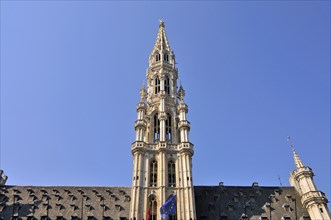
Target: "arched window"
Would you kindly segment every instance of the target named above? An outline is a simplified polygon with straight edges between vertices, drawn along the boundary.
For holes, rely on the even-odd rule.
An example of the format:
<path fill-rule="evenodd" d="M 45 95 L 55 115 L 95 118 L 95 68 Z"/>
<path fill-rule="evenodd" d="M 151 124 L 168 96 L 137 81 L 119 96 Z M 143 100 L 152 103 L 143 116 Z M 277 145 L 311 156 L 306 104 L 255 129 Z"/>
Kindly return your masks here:
<path fill-rule="evenodd" d="M 152 220 L 156 220 L 157 218 L 157 202 L 155 197 L 153 196 L 151 196 L 149 200 L 149 205 L 147 215 L 150 215 L 148 216 L 149 218 L 147 219 Z"/>
<path fill-rule="evenodd" d="M 170 94 L 170 81 L 169 77 L 166 77 L 165 82 L 165 92 L 168 94 Z"/>
<path fill-rule="evenodd" d="M 158 141 L 159 141 L 160 137 L 160 122 L 158 118 L 158 114 L 156 113 L 154 116 L 154 133 L 153 137 L 154 139 L 154 143 Z"/>
<path fill-rule="evenodd" d="M 154 83 L 155 81 L 155 94 L 158 94 L 160 91 L 160 79 L 157 77 L 156 76 Z"/>
<path fill-rule="evenodd" d="M 166 52 L 164 55 L 164 61 L 168 61 L 167 62 L 169 61 L 169 56 Z"/>
<path fill-rule="evenodd" d="M 152 187 L 156 187 L 157 185 L 157 161 L 154 159 L 153 159 L 150 164 L 150 186 Z"/>
<path fill-rule="evenodd" d="M 160 61 L 160 55 L 161 54 L 157 53 L 155 55 L 155 61 Z"/>
<path fill-rule="evenodd" d="M 166 129 L 165 128 L 166 132 L 166 139 L 168 142 L 172 142 L 172 118 L 170 114 L 168 112 L 167 114 L 167 118 L 165 123 Z"/>
<path fill-rule="evenodd" d="M 176 187 L 176 177 L 175 162 L 171 160 L 171 161 L 168 162 L 168 186 L 171 187 Z"/>

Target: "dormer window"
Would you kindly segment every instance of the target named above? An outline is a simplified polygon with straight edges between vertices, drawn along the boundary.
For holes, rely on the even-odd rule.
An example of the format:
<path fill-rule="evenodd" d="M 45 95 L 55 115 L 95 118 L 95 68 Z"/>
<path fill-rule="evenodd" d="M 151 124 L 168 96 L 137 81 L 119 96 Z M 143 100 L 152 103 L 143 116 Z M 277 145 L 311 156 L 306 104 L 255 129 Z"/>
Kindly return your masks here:
<path fill-rule="evenodd" d="M 155 55 L 155 60 L 156 62 L 160 61 L 160 55 L 161 54 L 157 53 Z"/>
<path fill-rule="evenodd" d="M 290 211 L 290 205 L 286 203 L 284 203 L 282 207 L 283 207 L 285 211 Z"/>
<path fill-rule="evenodd" d="M 155 94 L 158 94 L 160 91 L 160 80 L 157 76 L 154 81 L 155 85 L 154 84 L 155 88 L 154 86 L 155 90 Z"/>

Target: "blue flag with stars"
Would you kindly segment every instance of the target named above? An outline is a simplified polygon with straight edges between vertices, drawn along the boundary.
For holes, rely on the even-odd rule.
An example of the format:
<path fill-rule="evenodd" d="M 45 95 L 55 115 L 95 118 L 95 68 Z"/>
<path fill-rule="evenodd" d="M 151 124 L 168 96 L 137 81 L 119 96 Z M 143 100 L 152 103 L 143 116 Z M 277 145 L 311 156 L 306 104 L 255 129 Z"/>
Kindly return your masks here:
<path fill-rule="evenodd" d="M 176 213 L 176 195 L 173 196 L 162 205 L 160 209 L 161 217 L 163 219 L 167 218 L 170 215 L 172 215 Z"/>

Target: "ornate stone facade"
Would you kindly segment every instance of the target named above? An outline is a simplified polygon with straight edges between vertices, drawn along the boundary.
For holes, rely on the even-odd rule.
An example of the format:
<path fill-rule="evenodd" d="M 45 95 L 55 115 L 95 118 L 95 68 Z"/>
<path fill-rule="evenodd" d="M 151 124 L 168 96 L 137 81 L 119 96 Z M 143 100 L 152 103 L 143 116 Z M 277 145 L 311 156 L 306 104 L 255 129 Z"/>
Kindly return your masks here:
<path fill-rule="evenodd" d="M 184 101 L 185 92 L 181 85 L 179 91 L 177 86 L 178 72 L 176 65 L 175 56 L 170 46 L 166 35 L 164 22 L 160 21 L 157 38 L 153 49 L 149 58 L 149 66 L 146 73 L 147 81 L 147 92 L 144 85 L 140 92 L 141 99 L 137 106 L 138 118 L 135 123 L 136 139 L 132 146 L 132 153 L 134 161 L 132 191 L 131 198 L 130 219 L 160 219 L 160 214 L 159 209 L 172 195 L 176 195 L 177 199 L 177 212 L 176 216 L 171 216 L 172 219 L 196 219 L 195 210 L 194 190 L 192 183 L 192 158 L 194 151 L 193 144 L 189 142 L 189 136 L 190 124 L 187 120 L 186 116 L 188 108 Z"/>
<path fill-rule="evenodd" d="M 330 215 L 327 205 L 327 199 L 323 193 L 318 190 L 314 182 L 312 169 L 304 165 L 293 148 L 296 169 L 291 172 L 290 181 L 291 187 L 264 187 L 254 183 L 250 186 L 225 186 L 222 182 L 215 186 L 193 186 L 192 179 L 192 157 L 194 153 L 193 145 L 189 140 L 190 125 L 186 116 L 188 108 L 184 100 L 185 92 L 182 86 L 177 86 L 178 72 L 176 67 L 175 56 L 170 46 L 166 35 L 164 22 L 160 21 L 157 38 L 149 59 L 149 66 L 146 73 L 147 81 L 147 89 L 144 85 L 140 92 L 140 101 L 137 106 L 138 117 L 135 123 L 136 138 L 131 147 L 131 151 L 134 158 L 132 187 L 90 187 L 50 186 L 12 186 L 6 185 L 7 176 L 0 170 L 0 219 L 9 220 L 13 219 L 68 220 L 161 220 L 160 207 L 167 201 L 170 196 L 176 195 L 177 199 L 176 213 L 166 219 L 187 220 L 308 220 L 330 220 Z"/>

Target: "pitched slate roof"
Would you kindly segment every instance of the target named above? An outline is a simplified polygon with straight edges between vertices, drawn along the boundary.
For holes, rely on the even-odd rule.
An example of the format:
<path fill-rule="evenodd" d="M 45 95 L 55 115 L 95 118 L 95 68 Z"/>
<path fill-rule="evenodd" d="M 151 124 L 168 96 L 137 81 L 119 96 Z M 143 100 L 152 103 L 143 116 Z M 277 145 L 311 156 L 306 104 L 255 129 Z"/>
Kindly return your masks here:
<path fill-rule="evenodd" d="M 294 187 L 260 187 L 256 184 L 253 184 L 252 187 L 238 186 L 223 186 L 222 184 L 219 186 L 195 186 L 195 195 L 197 219 L 202 220 L 222 219 L 233 220 L 238 220 L 246 215 L 249 220 L 264 220 L 275 219 L 280 220 L 309 219 L 308 211 L 302 207 L 300 200 L 300 196 L 296 191 Z"/>
<path fill-rule="evenodd" d="M 129 214 L 131 187 L 98 187 L 90 186 L 86 187 L 68 186 L 0 186 L 0 218 L 5 220 L 14 219 L 62 219 L 93 219 L 122 220 L 129 219 Z M 310 219 L 303 217 L 308 215 L 306 210 L 302 207 L 299 196 L 293 187 L 260 187 L 254 184 L 252 187 L 234 186 L 195 186 L 194 189 L 196 205 L 197 220 L 213 220 L 217 219 L 236 220 L 240 219 L 245 212 L 250 220 L 259 220 L 270 219 L 270 209 L 272 219 L 305 219 Z"/>
<path fill-rule="evenodd" d="M 103 215 L 109 219 L 125 219 L 128 217 L 130 202 L 131 187 L 103 187 L 51 186 L 3 186 L 0 190 L 0 216 L 4 219 L 11 219 L 11 217 L 20 217 L 24 219 L 32 219 L 32 217 L 39 219 L 56 219 L 62 217 L 65 219 L 72 219 L 72 217 L 80 219 L 94 219 L 103 219 Z"/>

